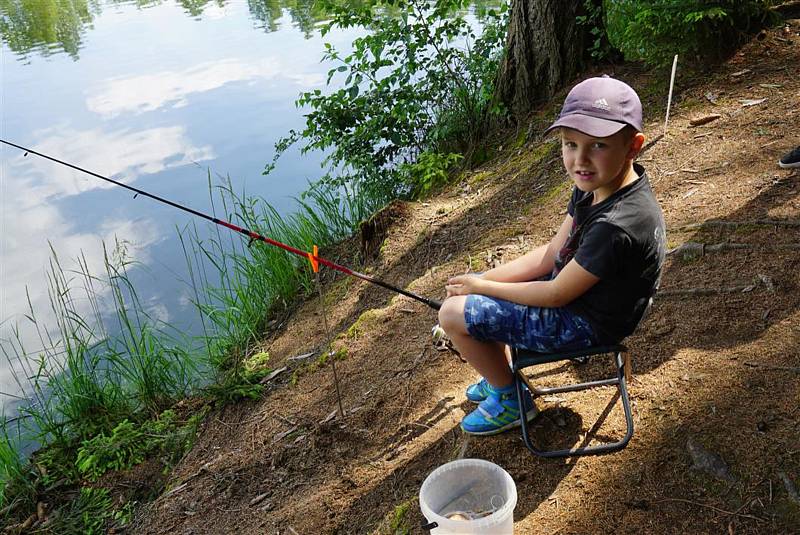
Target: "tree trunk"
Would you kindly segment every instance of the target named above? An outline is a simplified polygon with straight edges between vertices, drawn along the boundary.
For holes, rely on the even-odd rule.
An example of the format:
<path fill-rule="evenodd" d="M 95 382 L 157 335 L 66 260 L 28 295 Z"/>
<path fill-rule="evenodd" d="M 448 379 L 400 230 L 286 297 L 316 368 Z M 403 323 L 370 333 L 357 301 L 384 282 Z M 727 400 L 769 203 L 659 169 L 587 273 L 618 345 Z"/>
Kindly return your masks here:
<path fill-rule="evenodd" d="M 494 99 L 499 99 L 516 116 L 521 116 L 532 110 L 536 105 L 552 97 L 557 90 L 579 73 L 583 63 L 585 36 L 585 29 L 577 24 L 576 17 L 582 13 L 583 0 L 512 0 L 511 11 L 506 46 L 506 54 L 500 66 Z"/>

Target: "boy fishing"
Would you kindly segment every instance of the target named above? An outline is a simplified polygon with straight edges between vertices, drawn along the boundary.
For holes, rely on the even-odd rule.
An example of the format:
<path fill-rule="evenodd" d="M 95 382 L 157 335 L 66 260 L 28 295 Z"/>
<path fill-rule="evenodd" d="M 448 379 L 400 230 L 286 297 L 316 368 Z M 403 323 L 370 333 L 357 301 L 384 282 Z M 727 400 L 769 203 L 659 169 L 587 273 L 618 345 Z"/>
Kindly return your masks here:
<path fill-rule="evenodd" d="M 559 351 L 617 342 L 633 332 L 659 282 L 665 251 L 665 230 L 663 216 L 643 167 L 633 162 L 644 144 L 641 103 L 633 88 L 618 80 L 606 76 L 585 80 L 574 87 L 567 96 L 558 119 L 545 132 L 560 131 L 563 164 L 574 186 L 565 217 L 553 240 L 508 263 L 478 275 L 470 274 L 449 278 L 446 287 L 447 296 L 439 313 L 440 324 L 461 354 L 483 377 L 467 388 L 466 397 L 479 406 L 462 420 L 462 429 L 469 434 L 491 435 L 519 425 L 521 416 L 530 419 L 537 413 L 529 394 L 520 408 L 506 354 L 506 345 L 537 351 Z"/>

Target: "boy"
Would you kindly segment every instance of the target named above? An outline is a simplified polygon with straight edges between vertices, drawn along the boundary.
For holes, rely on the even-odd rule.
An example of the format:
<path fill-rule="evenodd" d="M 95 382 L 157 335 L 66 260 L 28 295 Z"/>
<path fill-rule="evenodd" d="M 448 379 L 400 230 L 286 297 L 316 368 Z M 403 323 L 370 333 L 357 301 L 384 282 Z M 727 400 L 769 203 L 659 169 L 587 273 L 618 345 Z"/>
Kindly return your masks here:
<path fill-rule="evenodd" d="M 451 278 L 446 285 L 447 297 L 439 313 L 440 324 L 463 357 L 484 377 L 467 389 L 467 398 L 479 404 L 477 409 L 463 418 L 461 426 L 466 433 L 481 435 L 495 434 L 520 424 L 520 411 L 504 346 L 509 345 L 539 351 L 566 350 L 616 342 L 633 332 L 659 282 L 665 251 L 665 232 L 663 216 L 642 166 L 633 163 L 643 144 L 641 103 L 634 90 L 622 82 L 607 76 L 585 80 L 574 87 L 567 96 L 559 118 L 546 132 L 560 129 L 563 163 L 574 185 L 567 215 L 550 243 L 480 275 L 464 275 Z M 522 411 L 530 420 L 537 412 L 529 396 Z"/>

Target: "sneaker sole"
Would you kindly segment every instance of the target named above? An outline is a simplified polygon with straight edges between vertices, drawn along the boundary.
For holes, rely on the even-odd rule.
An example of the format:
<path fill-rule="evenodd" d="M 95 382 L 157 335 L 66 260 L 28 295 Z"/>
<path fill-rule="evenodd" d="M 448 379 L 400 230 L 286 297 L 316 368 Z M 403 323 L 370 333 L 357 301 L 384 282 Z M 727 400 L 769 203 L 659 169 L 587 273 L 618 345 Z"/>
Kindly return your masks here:
<path fill-rule="evenodd" d="M 796 168 L 800 168 L 800 162 L 791 163 L 789 164 L 785 164 L 781 162 L 778 162 L 779 166 L 780 167 L 785 169 Z"/>
<path fill-rule="evenodd" d="M 488 436 L 498 434 L 520 426 L 522 421 L 518 420 L 510 423 L 503 427 L 487 431 L 469 431 L 463 428 L 463 424 L 461 427 L 462 431 L 468 434 L 478 436 Z M 526 413 L 526 420 L 529 421 L 538 415 L 538 410 L 535 406 Z"/>

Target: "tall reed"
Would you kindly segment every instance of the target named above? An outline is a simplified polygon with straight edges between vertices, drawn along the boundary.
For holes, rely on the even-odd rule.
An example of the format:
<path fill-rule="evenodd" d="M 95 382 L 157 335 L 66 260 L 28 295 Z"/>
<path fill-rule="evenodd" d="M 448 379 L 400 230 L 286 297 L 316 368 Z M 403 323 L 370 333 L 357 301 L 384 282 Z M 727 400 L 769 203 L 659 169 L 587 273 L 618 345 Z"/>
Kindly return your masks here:
<path fill-rule="evenodd" d="M 213 238 L 201 240 L 196 227 L 192 226 L 179 233 L 192 280 L 204 289 L 193 300 L 203 316 L 211 362 L 218 368 L 226 369 L 234 366 L 264 331 L 272 313 L 285 306 L 301 291 L 309 291 L 312 280 L 306 259 L 261 242 L 250 244 L 238 236 L 218 228 Z M 314 245 L 325 246 L 351 235 L 359 222 L 381 207 L 385 199 L 370 199 L 356 191 L 338 190 L 312 185 L 296 202 L 296 209 L 290 216 L 281 215 L 269 202 L 232 191 L 230 180 L 210 190 L 218 196 L 212 203 L 217 216 L 299 249 L 310 251 Z"/>
<path fill-rule="evenodd" d="M 299 291 L 310 290 L 311 276 L 305 259 L 259 242 L 251 247 L 239 235 L 215 226 L 204 240 L 194 222 L 178 233 L 188 268 L 188 284 L 204 330 L 199 343 L 146 313 L 128 274 L 136 265 L 128 256 L 125 242 L 116 241 L 112 250 L 103 247 L 103 273 L 93 274 L 85 255 L 80 254 L 75 268 L 65 269 L 53 247 L 47 275 L 49 306 L 56 325 L 48 326 L 39 321 L 29 296 L 27 320 L 38 336 L 42 349 L 33 354 L 26 351 L 18 326 L 12 329 L 12 337 L 0 346 L 3 355 L 25 397 L 13 432 L 3 419 L 0 434 L 0 505 L 13 501 L 35 507 L 38 476 L 21 454 L 21 443 L 47 446 L 46 457 L 64 465 L 63 472 L 71 482 L 79 480 L 73 464 L 78 445 L 96 435 L 110 432 L 120 421 L 150 419 L 179 399 L 196 392 L 210 372 L 218 372 L 218 384 L 228 385 L 232 370 L 236 377 L 242 360 L 264 332 L 272 312 L 285 308 Z M 214 214 L 302 250 L 328 245 L 352 234 L 358 223 L 385 204 L 386 199 L 376 199 L 351 191 L 312 186 L 297 202 L 296 213 L 285 217 L 266 201 L 235 193 L 228 179 L 221 185 L 209 188 Z"/>

